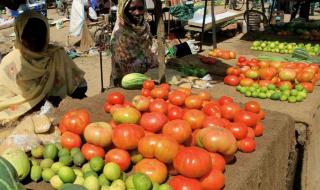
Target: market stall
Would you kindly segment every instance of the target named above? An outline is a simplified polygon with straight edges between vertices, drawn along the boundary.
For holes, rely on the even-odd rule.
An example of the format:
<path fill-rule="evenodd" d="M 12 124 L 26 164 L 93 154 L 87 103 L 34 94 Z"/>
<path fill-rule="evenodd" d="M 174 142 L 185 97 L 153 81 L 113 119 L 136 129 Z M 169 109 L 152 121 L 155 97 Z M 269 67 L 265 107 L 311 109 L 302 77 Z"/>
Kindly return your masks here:
<path fill-rule="evenodd" d="M 292 160 L 282 158 L 289 158 L 291 152 L 294 147 L 294 131 L 292 118 L 285 114 L 282 114 L 278 112 L 267 111 L 266 118 L 263 123 L 265 126 L 265 131 L 262 137 L 257 139 L 257 147 L 256 151 L 250 154 L 240 152 L 236 154 L 236 161 L 229 165 L 227 165 L 225 174 L 226 178 L 225 185 L 225 189 L 287 189 L 288 173 L 288 168 Z M 63 115 L 71 109 L 83 108 L 89 111 L 91 122 L 100 121 L 107 121 L 110 119 L 110 115 L 105 113 L 101 106 L 104 102 L 107 94 L 114 91 L 123 92 L 128 100 L 134 97 L 140 91 L 128 91 L 121 89 L 111 89 L 105 93 L 97 95 L 93 97 L 82 100 L 66 99 L 62 102 L 60 106 L 55 110 L 53 115 L 57 122 Z M 44 189 L 50 189 L 50 185 L 42 182 L 43 183 L 31 183 L 25 186 L 28 188 L 36 190 Z M 212 94 L 218 97 L 218 94 L 228 94 L 223 92 L 223 90 L 215 90 Z"/>

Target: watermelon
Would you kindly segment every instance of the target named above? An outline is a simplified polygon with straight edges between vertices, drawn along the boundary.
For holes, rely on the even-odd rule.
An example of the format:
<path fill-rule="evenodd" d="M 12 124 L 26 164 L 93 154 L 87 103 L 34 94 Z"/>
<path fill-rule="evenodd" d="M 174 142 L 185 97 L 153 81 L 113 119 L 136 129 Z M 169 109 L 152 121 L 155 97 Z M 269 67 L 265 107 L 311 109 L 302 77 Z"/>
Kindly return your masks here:
<path fill-rule="evenodd" d="M 18 175 L 17 172 L 11 163 L 4 158 L 0 156 L 0 174 L 1 172 L 0 179 L 0 189 L 3 190 L 22 190 L 26 189 L 19 183 Z"/>

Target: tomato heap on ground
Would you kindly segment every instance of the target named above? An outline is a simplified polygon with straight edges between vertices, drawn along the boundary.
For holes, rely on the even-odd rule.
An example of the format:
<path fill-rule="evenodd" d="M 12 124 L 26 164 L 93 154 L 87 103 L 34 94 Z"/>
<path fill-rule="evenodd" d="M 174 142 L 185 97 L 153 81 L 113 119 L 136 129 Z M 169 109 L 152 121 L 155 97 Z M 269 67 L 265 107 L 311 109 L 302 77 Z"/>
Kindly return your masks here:
<path fill-rule="evenodd" d="M 273 100 L 289 101 L 291 103 L 303 101 L 307 97 L 307 93 L 312 93 L 314 86 L 320 79 L 320 72 L 319 65 L 315 64 L 298 63 L 290 62 L 262 61 L 260 61 L 255 58 L 248 60 L 245 57 L 239 56 L 237 66 L 231 67 L 227 69 L 227 75 L 224 79 L 224 83 L 233 86 L 237 86 L 237 90 L 248 97 L 260 98 L 264 99 L 269 98 Z"/>

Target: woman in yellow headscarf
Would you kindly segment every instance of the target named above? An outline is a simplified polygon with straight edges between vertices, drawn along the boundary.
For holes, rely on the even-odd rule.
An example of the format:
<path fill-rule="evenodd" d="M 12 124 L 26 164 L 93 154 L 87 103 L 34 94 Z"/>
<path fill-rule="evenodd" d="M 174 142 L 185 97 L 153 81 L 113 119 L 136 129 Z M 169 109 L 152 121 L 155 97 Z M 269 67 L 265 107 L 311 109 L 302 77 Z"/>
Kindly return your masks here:
<path fill-rule="evenodd" d="M 144 0 L 119 0 L 118 8 L 118 12 L 116 24 L 113 30 L 111 41 L 112 65 L 111 83 L 115 86 L 121 85 L 119 84 L 123 76 L 129 73 L 135 72 L 140 73 L 145 73 L 148 69 L 153 67 L 157 65 L 157 61 L 155 53 L 151 51 L 152 43 L 152 37 L 149 24 L 144 19 L 146 9 L 146 5 Z"/>
<path fill-rule="evenodd" d="M 56 97 L 60 99 L 70 95 L 78 96 L 75 98 L 81 98 L 85 96 L 86 87 L 84 77 L 84 72 L 78 68 L 75 64 L 67 55 L 63 48 L 49 44 L 50 29 L 46 18 L 40 14 L 34 11 L 28 11 L 23 13 L 16 19 L 15 28 L 16 39 L 13 51 L 4 57 L 0 65 L 0 124 L 12 121 L 30 110 L 43 100 L 49 97 Z"/>

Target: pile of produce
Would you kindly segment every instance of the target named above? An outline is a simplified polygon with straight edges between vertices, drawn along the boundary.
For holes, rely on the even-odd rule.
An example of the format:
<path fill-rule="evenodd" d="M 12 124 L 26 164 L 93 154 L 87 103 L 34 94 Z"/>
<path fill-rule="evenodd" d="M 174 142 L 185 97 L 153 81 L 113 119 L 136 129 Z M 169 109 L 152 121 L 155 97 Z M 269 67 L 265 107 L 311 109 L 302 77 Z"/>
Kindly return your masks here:
<path fill-rule="evenodd" d="M 199 58 L 202 63 L 210 65 L 216 64 L 217 59 L 212 57 L 207 56 L 199 55 Z"/>
<path fill-rule="evenodd" d="M 254 41 L 251 48 L 252 50 L 256 50 L 261 51 L 278 53 L 287 54 L 291 54 L 293 53 L 295 49 L 300 48 L 303 50 L 306 50 L 307 54 L 311 56 L 319 55 L 320 53 L 320 44 L 313 45 L 309 43 L 308 44 L 298 43 L 300 44 L 295 43 L 291 43 L 275 41 Z"/>
<path fill-rule="evenodd" d="M 253 101 L 248 102 L 241 108 L 239 104 L 234 103 L 232 98 L 223 96 L 218 99 L 213 99 L 208 92 L 204 91 L 193 95 L 190 90 L 183 88 L 172 90 L 167 83 L 156 86 L 153 81 L 148 80 L 143 83 L 142 95 L 137 95 L 129 102 L 125 100 L 125 96 L 120 92 L 108 92 L 103 109 L 112 115 L 112 120 L 108 122 L 90 122 L 90 117 L 87 111 L 83 109 L 71 110 L 60 119 L 59 126 L 62 133 L 60 143 L 41 145 L 33 148 L 29 158 L 32 164 L 30 173 L 30 165 L 24 167 L 20 180 L 28 176 L 35 182 L 43 181 L 48 182 L 56 189 L 60 189 L 117 190 L 192 190 L 202 190 L 223 189 L 225 181 L 224 171 L 226 164 L 235 160 L 235 153 L 239 150 L 246 153 L 253 152 L 256 147 L 255 138 L 263 135 L 263 126 L 262 121 L 265 116 L 258 103 Z M 4 158 L 9 160 L 16 165 L 21 165 L 17 157 L 20 153 L 13 157 L 9 155 Z M 28 157 L 24 154 L 23 159 L 28 161 Z M 18 183 L 16 176 L 12 181 Z M 145 94 L 146 89 L 151 93 Z M 0 169 L 2 163 L 0 158 Z"/>
<path fill-rule="evenodd" d="M 178 67 L 178 71 L 185 75 L 186 76 L 190 76 L 199 77 L 201 78 L 208 74 L 208 70 L 204 68 L 201 68 L 197 66 L 191 65 L 182 65 Z"/>
<path fill-rule="evenodd" d="M 224 83 L 233 86 L 237 86 L 236 89 L 247 97 L 261 98 L 263 99 L 268 98 L 275 100 L 287 101 L 293 103 L 303 101 L 307 96 L 307 94 L 312 92 L 315 84 L 320 80 L 320 72 L 319 65 L 315 64 L 298 63 L 290 62 L 266 61 L 260 61 L 255 58 L 248 60 L 245 57 L 239 56 L 237 66 L 228 68 L 227 75 L 224 79 Z"/>
<path fill-rule="evenodd" d="M 208 53 L 208 56 L 219 58 L 225 59 L 227 60 L 231 59 L 235 59 L 236 57 L 236 53 L 234 51 L 224 50 L 216 48 L 216 49 L 213 50 Z"/>
<path fill-rule="evenodd" d="M 278 35 L 283 36 L 297 35 L 300 36 L 301 39 L 308 40 L 320 40 L 320 21 L 306 22 L 302 20 L 297 19 L 293 21 L 288 23 L 286 23 L 278 24 L 272 27 L 272 31 L 273 29 Z"/>

